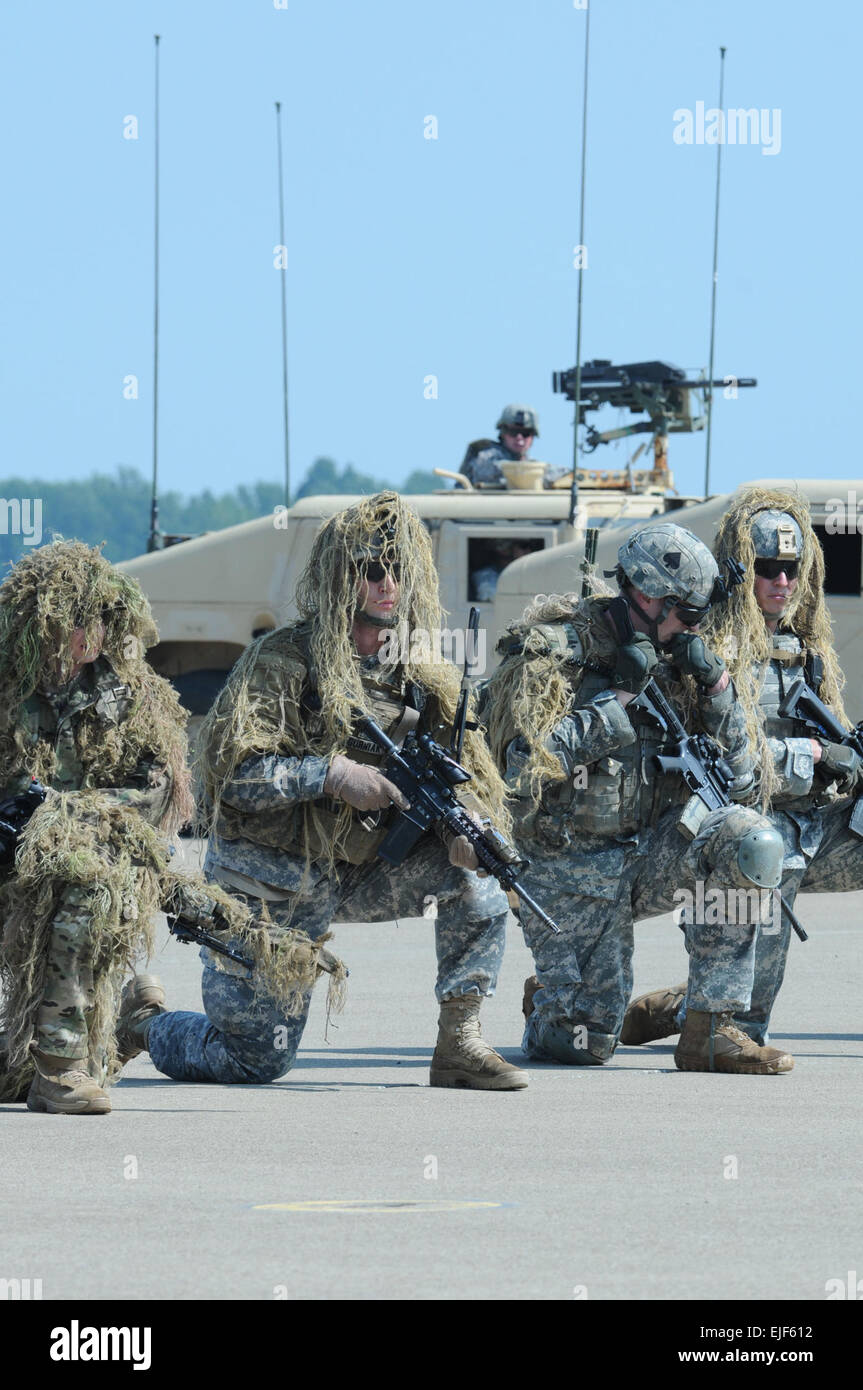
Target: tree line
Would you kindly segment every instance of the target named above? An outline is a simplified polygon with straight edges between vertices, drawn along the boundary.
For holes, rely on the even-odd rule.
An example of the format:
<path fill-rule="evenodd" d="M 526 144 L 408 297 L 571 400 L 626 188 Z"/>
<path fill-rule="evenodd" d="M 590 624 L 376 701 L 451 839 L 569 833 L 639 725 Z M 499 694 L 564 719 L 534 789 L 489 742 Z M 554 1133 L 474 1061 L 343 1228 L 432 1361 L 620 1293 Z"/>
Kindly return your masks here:
<path fill-rule="evenodd" d="M 46 543 L 57 536 L 97 545 L 104 543 L 104 555 L 114 563 L 144 553 L 149 533 L 151 496 L 149 481 L 134 468 L 119 467 L 114 474 L 94 473 L 85 479 L 57 482 L 9 477 L 0 481 L 0 573 L 39 543 Z M 177 489 L 164 492 L 159 499 L 159 525 L 162 533 L 192 535 L 220 529 L 271 513 L 276 505 L 285 501 L 282 483 L 259 481 L 216 495 L 209 488 L 185 498 Z M 368 495 L 392 486 L 392 482 L 360 472 L 350 464 L 340 467 L 332 458 L 316 458 L 290 500 L 317 495 L 350 494 Z M 429 492 L 441 483 L 431 472 L 416 471 L 397 489 L 404 493 Z"/>

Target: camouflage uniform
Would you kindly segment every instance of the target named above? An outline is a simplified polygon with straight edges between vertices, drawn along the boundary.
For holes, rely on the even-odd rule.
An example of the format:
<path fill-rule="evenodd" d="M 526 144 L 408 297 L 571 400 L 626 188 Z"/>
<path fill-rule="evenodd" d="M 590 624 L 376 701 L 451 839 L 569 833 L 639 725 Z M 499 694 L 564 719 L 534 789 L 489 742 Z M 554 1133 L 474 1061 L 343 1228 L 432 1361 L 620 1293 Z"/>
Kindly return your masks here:
<path fill-rule="evenodd" d="M 93 972 L 89 941 L 90 921 L 87 890 L 70 884 L 60 891 L 46 964 L 46 991 L 39 1012 L 35 1037 L 41 1050 L 53 1056 L 80 1059 L 88 1056 L 88 1015 L 93 1005 Z M 67 792 L 93 788 L 95 782 L 85 773 L 75 737 L 84 713 L 92 709 L 105 733 L 122 725 L 130 707 L 131 693 L 117 676 L 106 657 L 101 656 L 61 690 L 37 690 L 22 706 L 20 722 L 24 744 L 45 740 L 56 749 L 56 767 L 50 783 L 53 790 Z M 132 806 L 154 825 L 159 822 L 172 792 L 170 774 L 153 756 L 142 757 L 125 787 L 106 789 L 117 805 Z M 4 798 L 23 792 L 31 779 L 24 773 L 0 794 Z"/>
<path fill-rule="evenodd" d="M 778 707 L 791 686 L 804 675 L 805 653 L 796 635 L 787 632 L 773 634 L 774 657 L 769 663 L 758 703 L 780 784 L 772 799 L 769 813 L 772 824 L 781 833 L 785 848 L 782 894 L 792 908 L 798 892 L 849 892 L 863 888 L 863 797 L 838 796 L 834 786 L 821 786 L 811 747 L 812 734 L 802 722 L 780 717 Z M 783 913 L 781 926 L 759 932 L 751 1009 L 736 1013 L 735 1022 L 759 1043 L 767 1040 L 770 1015 L 783 980 L 792 929 Z"/>
<path fill-rule="evenodd" d="M 402 916 L 421 916 L 428 893 L 436 895 L 437 998 L 443 1000 L 471 993 L 481 996 L 493 993 L 503 950 L 507 900 L 495 881 L 450 865 L 445 845 L 428 835 L 397 869 L 374 857 L 385 830 L 365 828 L 357 811 L 344 859 L 329 873 L 314 858 L 307 868 L 299 843 L 302 807 L 313 804 L 324 817 L 336 809 L 323 790 L 331 759 L 323 756 L 292 757 L 287 754 L 252 756 L 243 761 L 222 793 L 218 820 L 208 848 L 205 871 L 234 894 L 243 894 L 257 916 L 265 905 L 275 924 L 290 924 L 319 939 L 333 921 L 387 921 Z M 269 1081 L 289 1071 L 307 1020 L 309 998 L 299 1018 L 284 1018 L 265 995 L 252 991 L 242 966 L 216 972 L 208 950 L 202 950 L 205 1015 L 177 1011 L 156 1017 L 149 1027 L 148 1047 L 156 1068 L 177 1079 L 222 1082 Z M 302 705 L 307 728 L 316 720 L 302 624 L 264 638 L 250 683 L 258 697 L 278 701 L 287 689 L 303 689 Z M 376 657 L 359 658 L 362 680 L 380 724 L 397 741 L 412 701 L 425 706 L 416 713 L 424 728 L 436 728 L 435 704 L 414 687 L 406 690 L 399 668 L 382 668 Z M 347 744 L 350 758 L 378 765 L 382 759 L 376 747 L 355 734 Z"/>
<path fill-rule="evenodd" d="M 784 841 L 782 896 L 791 908 L 799 892 L 847 892 L 863 888 L 863 796 L 853 799 L 846 794 L 856 786 L 843 786 L 843 795 L 821 773 L 813 759 L 812 734 L 803 721 L 780 716 L 779 709 L 784 698 L 800 679 L 816 685 L 817 654 L 806 648 L 792 631 L 775 631 L 772 636 L 772 655 L 763 674 L 759 665 L 753 675 L 760 684 L 758 706 L 778 784 L 771 797 L 769 819 Z M 773 921 L 759 931 L 753 988 L 750 1009 L 736 1012 L 735 1023 L 758 1043 L 766 1043 L 771 1012 L 783 980 L 792 926 L 783 913 L 780 922 Z M 803 552 L 804 539 L 800 527 L 791 514 L 769 506 L 752 517 L 750 528 L 755 554 L 758 559 L 796 561 Z M 685 1002 L 677 1016 L 681 1025 L 686 1011 Z"/>
<path fill-rule="evenodd" d="M 482 486 L 494 487 L 505 489 L 507 485 L 505 477 L 500 467 L 500 462 L 520 460 L 520 455 L 506 447 L 502 442 L 489 444 L 477 452 L 473 452 L 473 446 L 469 446 L 459 470 L 475 487 Z"/>
<path fill-rule="evenodd" d="M 704 888 L 751 887 L 738 864 L 739 845 L 746 836 L 768 827 L 766 819 L 738 804 L 702 815 L 694 837 L 688 840 L 678 826 L 689 796 L 679 778 L 658 773 L 650 765 L 663 740 L 641 712 L 626 713 L 610 686 L 615 641 L 602 616 L 608 601 L 594 600 L 581 606 L 580 632 L 573 624 L 559 625 L 559 639 L 566 642 L 573 674 L 580 677 L 571 712 L 556 726 L 548 745 L 566 769 L 567 779 L 547 785 L 538 809 L 517 821 L 519 841 L 532 861 L 524 883 L 563 929 L 558 938 L 527 913 L 522 916 L 525 938 L 535 957 L 540 990 L 535 995 L 522 1046 L 529 1055 L 543 1057 L 541 1034 L 551 1026 L 581 1030 L 585 1062 L 605 1062 L 614 1052 L 632 986 L 633 922 L 672 909 L 675 890 Z M 754 962 L 755 924 L 745 922 L 734 925 L 692 924 L 686 927 L 691 999 L 710 1014 L 748 1007 Z M 735 794 L 744 795 L 753 783 L 752 763 L 742 715 L 730 685 L 717 695 L 700 694 L 698 727 L 722 743 L 735 776 Z M 507 749 L 507 782 L 517 788 L 529 751 L 519 737 Z M 653 676 L 671 703 L 675 704 L 672 667 L 661 661 Z"/>
<path fill-rule="evenodd" d="M 473 452 L 474 446 L 469 446 L 459 470 L 475 487 L 483 486 L 506 489 L 508 485 L 500 464 L 504 462 L 531 461 L 530 459 L 521 460 L 519 455 L 508 449 L 502 442 L 490 443 L 477 452 Z M 547 465 L 543 478 L 544 486 L 548 487 L 554 481 L 564 476 L 568 470 Z"/>

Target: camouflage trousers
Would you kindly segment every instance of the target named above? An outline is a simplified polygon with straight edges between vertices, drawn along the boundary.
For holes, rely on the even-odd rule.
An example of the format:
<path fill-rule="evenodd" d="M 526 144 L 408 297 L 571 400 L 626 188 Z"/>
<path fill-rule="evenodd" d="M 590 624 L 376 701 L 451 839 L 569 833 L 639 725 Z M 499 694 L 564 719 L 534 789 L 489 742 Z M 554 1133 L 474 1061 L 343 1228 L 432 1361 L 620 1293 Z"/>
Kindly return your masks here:
<path fill-rule="evenodd" d="M 771 812 L 771 823 L 782 833 L 785 849 L 782 894 L 789 906 L 793 906 L 798 893 L 817 892 L 848 892 L 863 889 L 863 800 L 836 802 L 831 806 L 802 813 Z M 781 927 L 774 923 L 758 932 L 754 979 L 750 1009 L 735 1013 L 735 1022 L 761 1044 L 767 1042 L 770 1014 L 783 981 L 792 928 L 782 913 Z"/>
<path fill-rule="evenodd" d="M 90 936 L 90 917 L 85 890 L 68 885 L 63 891 L 52 924 L 46 963 L 45 990 L 38 1013 L 34 1040 L 42 1052 L 71 1059 L 88 1057 L 88 1019 L 94 1007 L 94 983 Z"/>
<path fill-rule="evenodd" d="M 522 908 L 519 913 L 526 941 L 533 954 L 540 986 L 524 1033 L 523 1048 L 527 1055 L 543 1059 L 542 1034 L 547 1027 L 561 1025 L 587 1054 L 585 1061 L 605 1062 L 615 1050 L 632 988 L 633 923 L 680 907 L 683 896 L 752 889 L 738 864 L 739 843 L 750 831 L 769 827 L 769 822 L 756 812 L 736 804 L 709 813 L 694 839 L 687 840 L 678 828 L 680 809 L 670 808 L 654 827 L 620 841 L 585 833 L 566 854 L 535 856 L 524 882 L 562 929 L 558 937 Z M 744 921 L 695 921 L 685 927 L 689 964 L 689 999 L 693 1008 L 711 1012 L 749 1009 L 759 920 L 773 906 L 756 893 L 757 907 L 748 901 Z"/>
<path fill-rule="evenodd" d="M 375 922 L 422 916 L 426 900 L 433 895 L 437 906 L 435 932 L 438 966 L 436 993 L 439 1000 L 468 993 L 493 994 L 504 948 L 507 899 L 495 881 L 449 865 L 447 852 L 438 840 L 428 840 L 397 869 L 379 860 L 349 870 L 340 882 L 324 876 L 306 890 L 266 904 L 273 922 L 300 928 L 317 940 L 333 923 L 352 921 Z M 271 997 L 255 989 L 244 968 L 228 964 L 231 974 L 214 968 L 211 953 L 205 947 L 200 954 L 205 965 L 201 989 L 206 1013 L 173 1012 L 157 1017 L 150 1026 L 148 1044 L 154 1066 L 173 1079 L 225 1083 L 268 1082 L 283 1075 L 292 1067 L 307 1020 L 310 994 L 299 1017 L 285 1018 Z M 260 900 L 244 895 L 250 910 L 260 912 Z"/>

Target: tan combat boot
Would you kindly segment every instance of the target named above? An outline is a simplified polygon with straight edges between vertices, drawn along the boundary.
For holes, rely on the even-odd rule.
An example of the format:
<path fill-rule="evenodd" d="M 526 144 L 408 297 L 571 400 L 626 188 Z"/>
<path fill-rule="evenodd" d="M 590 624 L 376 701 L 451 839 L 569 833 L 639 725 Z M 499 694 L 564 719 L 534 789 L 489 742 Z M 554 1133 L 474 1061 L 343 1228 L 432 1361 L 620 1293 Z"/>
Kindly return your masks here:
<path fill-rule="evenodd" d="M 87 1071 L 86 1059 L 72 1059 L 49 1055 L 33 1047 L 32 1052 L 36 1070 L 27 1098 L 27 1107 L 32 1111 L 54 1114 L 106 1114 L 111 1112 L 110 1098 Z"/>
<path fill-rule="evenodd" d="M 438 1040 L 431 1063 L 430 1082 L 431 1087 L 460 1087 L 488 1090 L 506 1090 L 519 1089 L 528 1085 L 528 1073 L 507 1062 L 483 1040 L 480 1029 L 479 1014 L 482 998 L 477 994 L 471 993 L 443 1001 L 440 1007 Z"/>
<path fill-rule="evenodd" d="M 675 1064 L 679 1070 L 689 1071 L 771 1075 L 789 1072 L 794 1064 L 792 1055 L 773 1048 L 758 1045 L 736 1026 L 730 1013 L 712 1013 L 688 1010 L 681 1035 L 675 1053 Z"/>
<path fill-rule="evenodd" d="M 540 984 L 536 976 L 532 976 L 525 980 L 522 1005 L 522 1012 L 525 1019 L 529 1019 L 533 1011 L 533 1000 L 535 995 L 541 988 Z"/>
<path fill-rule="evenodd" d="M 676 1016 L 685 998 L 687 983 L 683 982 L 677 986 L 641 995 L 630 1003 L 626 1012 L 619 1040 L 623 1045 L 634 1046 L 658 1040 L 675 1034 L 680 1031 L 676 1022 Z"/>
<path fill-rule="evenodd" d="M 164 1005 L 166 997 L 165 990 L 159 978 L 149 974 L 142 973 L 134 976 L 123 988 L 120 1009 L 115 1030 L 118 1060 L 122 1066 L 147 1049 L 147 1035 L 149 1024 L 154 1017 L 166 1012 Z"/>

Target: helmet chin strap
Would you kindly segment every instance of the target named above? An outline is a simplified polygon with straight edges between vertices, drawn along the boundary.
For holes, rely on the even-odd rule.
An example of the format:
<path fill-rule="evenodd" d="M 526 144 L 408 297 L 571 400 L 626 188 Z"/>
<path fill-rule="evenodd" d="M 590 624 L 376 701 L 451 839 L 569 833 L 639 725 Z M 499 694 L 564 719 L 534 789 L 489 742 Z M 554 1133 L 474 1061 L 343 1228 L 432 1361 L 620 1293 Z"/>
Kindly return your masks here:
<path fill-rule="evenodd" d="M 637 613 L 646 626 L 648 635 L 656 647 L 661 650 L 667 649 L 673 639 L 673 636 L 664 641 L 660 641 L 658 634 L 659 627 L 666 619 L 674 608 L 677 602 L 676 596 L 670 595 L 664 599 L 663 606 L 656 618 L 651 618 L 634 597 L 630 589 L 623 596 L 625 601 L 632 610 Z"/>

